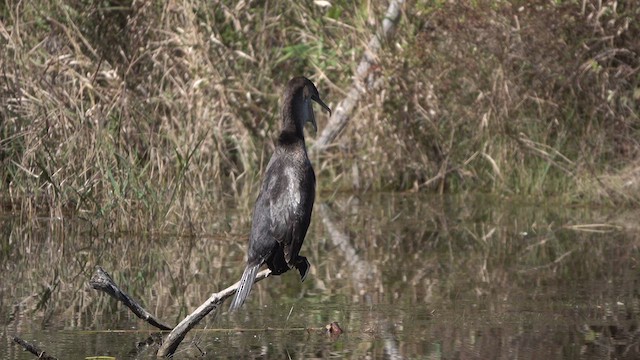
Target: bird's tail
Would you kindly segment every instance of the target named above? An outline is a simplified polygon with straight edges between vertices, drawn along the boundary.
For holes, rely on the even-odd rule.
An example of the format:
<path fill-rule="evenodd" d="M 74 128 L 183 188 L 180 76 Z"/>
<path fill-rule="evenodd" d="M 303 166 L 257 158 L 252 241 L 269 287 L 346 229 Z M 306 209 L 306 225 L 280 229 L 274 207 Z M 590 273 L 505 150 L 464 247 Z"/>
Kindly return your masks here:
<path fill-rule="evenodd" d="M 241 307 L 248 296 L 251 290 L 253 284 L 255 280 L 260 264 L 254 265 L 247 265 L 244 271 L 234 298 L 230 306 L 230 311 L 235 311 Z"/>

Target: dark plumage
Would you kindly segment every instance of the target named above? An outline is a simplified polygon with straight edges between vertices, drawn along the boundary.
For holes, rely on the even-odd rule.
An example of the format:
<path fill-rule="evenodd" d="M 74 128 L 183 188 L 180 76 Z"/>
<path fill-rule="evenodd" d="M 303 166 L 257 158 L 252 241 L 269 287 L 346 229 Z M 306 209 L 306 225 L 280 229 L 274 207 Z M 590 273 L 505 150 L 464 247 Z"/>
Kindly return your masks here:
<path fill-rule="evenodd" d="M 231 311 L 237 310 L 242 305 L 249 294 L 259 268 L 265 262 L 274 275 L 279 275 L 294 267 L 300 272 L 301 280 L 305 280 L 310 265 L 306 258 L 298 255 L 310 223 L 315 194 L 315 175 L 307 154 L 303 129 L 306 122 L 311 122 L 316 132 L 317 127 L 312 106 L 313 100 L 330 112 L 329 107 L 320 99 L 317 89 L 311 81 L 303 77 L 296 77 L 290 80 L 285 91 L 282 104 L 282 129 L 276 144 L 275 150 L 266 169 L 259 194 L 254 207 L 249 244 L 247 264 L 241 279 L 239 287 L 230 307 Z"/>

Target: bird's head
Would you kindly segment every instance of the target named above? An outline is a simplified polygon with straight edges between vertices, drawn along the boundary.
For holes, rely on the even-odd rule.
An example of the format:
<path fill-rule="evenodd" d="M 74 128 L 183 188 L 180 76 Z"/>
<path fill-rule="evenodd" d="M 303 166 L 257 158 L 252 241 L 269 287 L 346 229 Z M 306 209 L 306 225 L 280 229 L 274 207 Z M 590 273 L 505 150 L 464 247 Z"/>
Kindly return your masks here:
<path fill-rule="evenodd" d="M 317 125 L 312 105 L 312 101 L 316 102 L 331 114 L 331 110 L 321 99 L 318 91 L 314 84 L 308 79 L 304 77 L 295 77 L 289 81 L 286 92 L 285 101 L 291 102 L 292 107 L 289 107 L 293 113 L 294 118 L 299 122 L 300 129 L 302 129 L 307 122 L 311 123 L 315 131 L 317 132 Z M 285 105 L 285 109 L 289 108 Z"/>

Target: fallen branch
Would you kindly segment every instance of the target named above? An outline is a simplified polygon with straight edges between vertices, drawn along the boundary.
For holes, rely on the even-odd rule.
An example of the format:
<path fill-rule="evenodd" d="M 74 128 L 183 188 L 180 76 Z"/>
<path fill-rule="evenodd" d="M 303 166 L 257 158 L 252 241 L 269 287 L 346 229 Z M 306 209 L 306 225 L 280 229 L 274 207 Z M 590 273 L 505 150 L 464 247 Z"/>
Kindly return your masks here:
<path fill-rule="evenodd" d="M 41 350 L 37 347 L 35 345 L 31 344 L 24 340 L 14 335 L 13 340 L 13 341 L 20 345 L 27 351 L 31 353 L 40 359 L 49 360 L 58 360 L 57 358 L 49 355 L 45 352 Z"/>
<path fill-rule="evenodd" d="M 96 271 L 89 283 L 94 289 L 105 292 L 117 300 L 123 303 L 141 319 L 145 320 L 152 325 L 163 330 L 172 330 L 163 342 L 157 354 L 158 357 L 165 357 L 173 355 L 177 348 L 188 332 L 202 320 L 207 315 L 212 311 L 217 309 L 226 299 L 234 295 L 239 285 L 238 282 L 219 292 L 213 294 L 191 314 L 184 319 L 173 329 L 167 325 L 164 324 L 153 315 L 148 312 L 118 287 L 108 273 L 99 266 L 96 266 Z M 271 270 L 265 269 L 257 274 L 254 283 L 264 279 L 271 274 Z"/>
<path fill-rule="evenodd" d="M 336 107 L 332 115 L 312 149 L 314 151 L 319 151 L 324 149 L 332 143 L 347 124 L 350 116 L 354 108 L 363 94 L 367 92 L 364 83 L 375 84 L 374 72 L 372 68 L 377 63 L 378 53 L 381 47 L 381 40 L 387 38 L 393 30 L 400 16 L 400 10 L 405 0 L 391 0 L 382 23 L 382 29 L 371 38 L 364 53 L 360 62 L 357 67 L 352 86 L 347 95 Z"/>
<path fill-rule="evenodd" d="M 231 286 L 217 293 L 212 294 L 206 301 L 191 314 L 181 321 L 171 332 L 164 341 L 157 353 L 157 357 L 166 356 L 172 356 L 177 348 L 188 332 L 208 314 L 219 307 L 226 299 L 234 295 L 239 285 L 239 281 Z M 271 274 L 271 270 L 267 269 L 258 273 L 254 283 L 266 278 Z"/>
<path fill-rule="evenodd" d="M 119 288 L 108 273 L 98 265 L 96 271 L 89 282 L 94 289 L 105 292 L 128 307 L 137 317 L 162 330 L 171 330 L 172 328 L 159 320 L 153 315 L 147 311 L 133 299 Z"/>

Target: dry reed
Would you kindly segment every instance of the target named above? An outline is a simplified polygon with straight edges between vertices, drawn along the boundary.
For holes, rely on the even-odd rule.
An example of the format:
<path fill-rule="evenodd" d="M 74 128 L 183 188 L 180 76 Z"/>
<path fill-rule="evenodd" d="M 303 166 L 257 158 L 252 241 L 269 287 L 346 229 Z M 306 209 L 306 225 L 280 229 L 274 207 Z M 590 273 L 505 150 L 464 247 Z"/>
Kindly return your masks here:
<path fill-rule="evenodd" d="M 205 219 L 213 212 L 223 216 L 225 207 L 240 208 L 245 220 L 279 126 L 278 95 L 289 77 L 301 73 L 313 78 L 330 104 L 342 98 L 356 62 L 386 9 L 385 2 L 334 2 L 330 8 L 311 2 L 157 2 L 112 1 L 92 3 L 59 0 L 48 2 L 9 1 L 0 6 L 0 118 L 0 187 L 5 207 L 32 219 L 38 214 L 60 219 L 72 215 L 88 218 L 96 226 L 114 231 L 212 232 Z M 453 193 L 472 191 L 533 195 L 564 195 L 567 200 L 597 199 L 601 201 L 638 203 L 637 187 L 615 186 L 614 174 L 622 174 L 624 184 L 637 184 L 638 147 L 638 61 L 640 30 L 638 8 L 623 2 L 487 2 L 407 2 L 398 29 L 377 60 L 378 82 L 366 85 L 368 94 L 353 113 L 349 125 L 337 142 L 315 157 L 321 190 L 351 189 L 431 191 Z"/>

